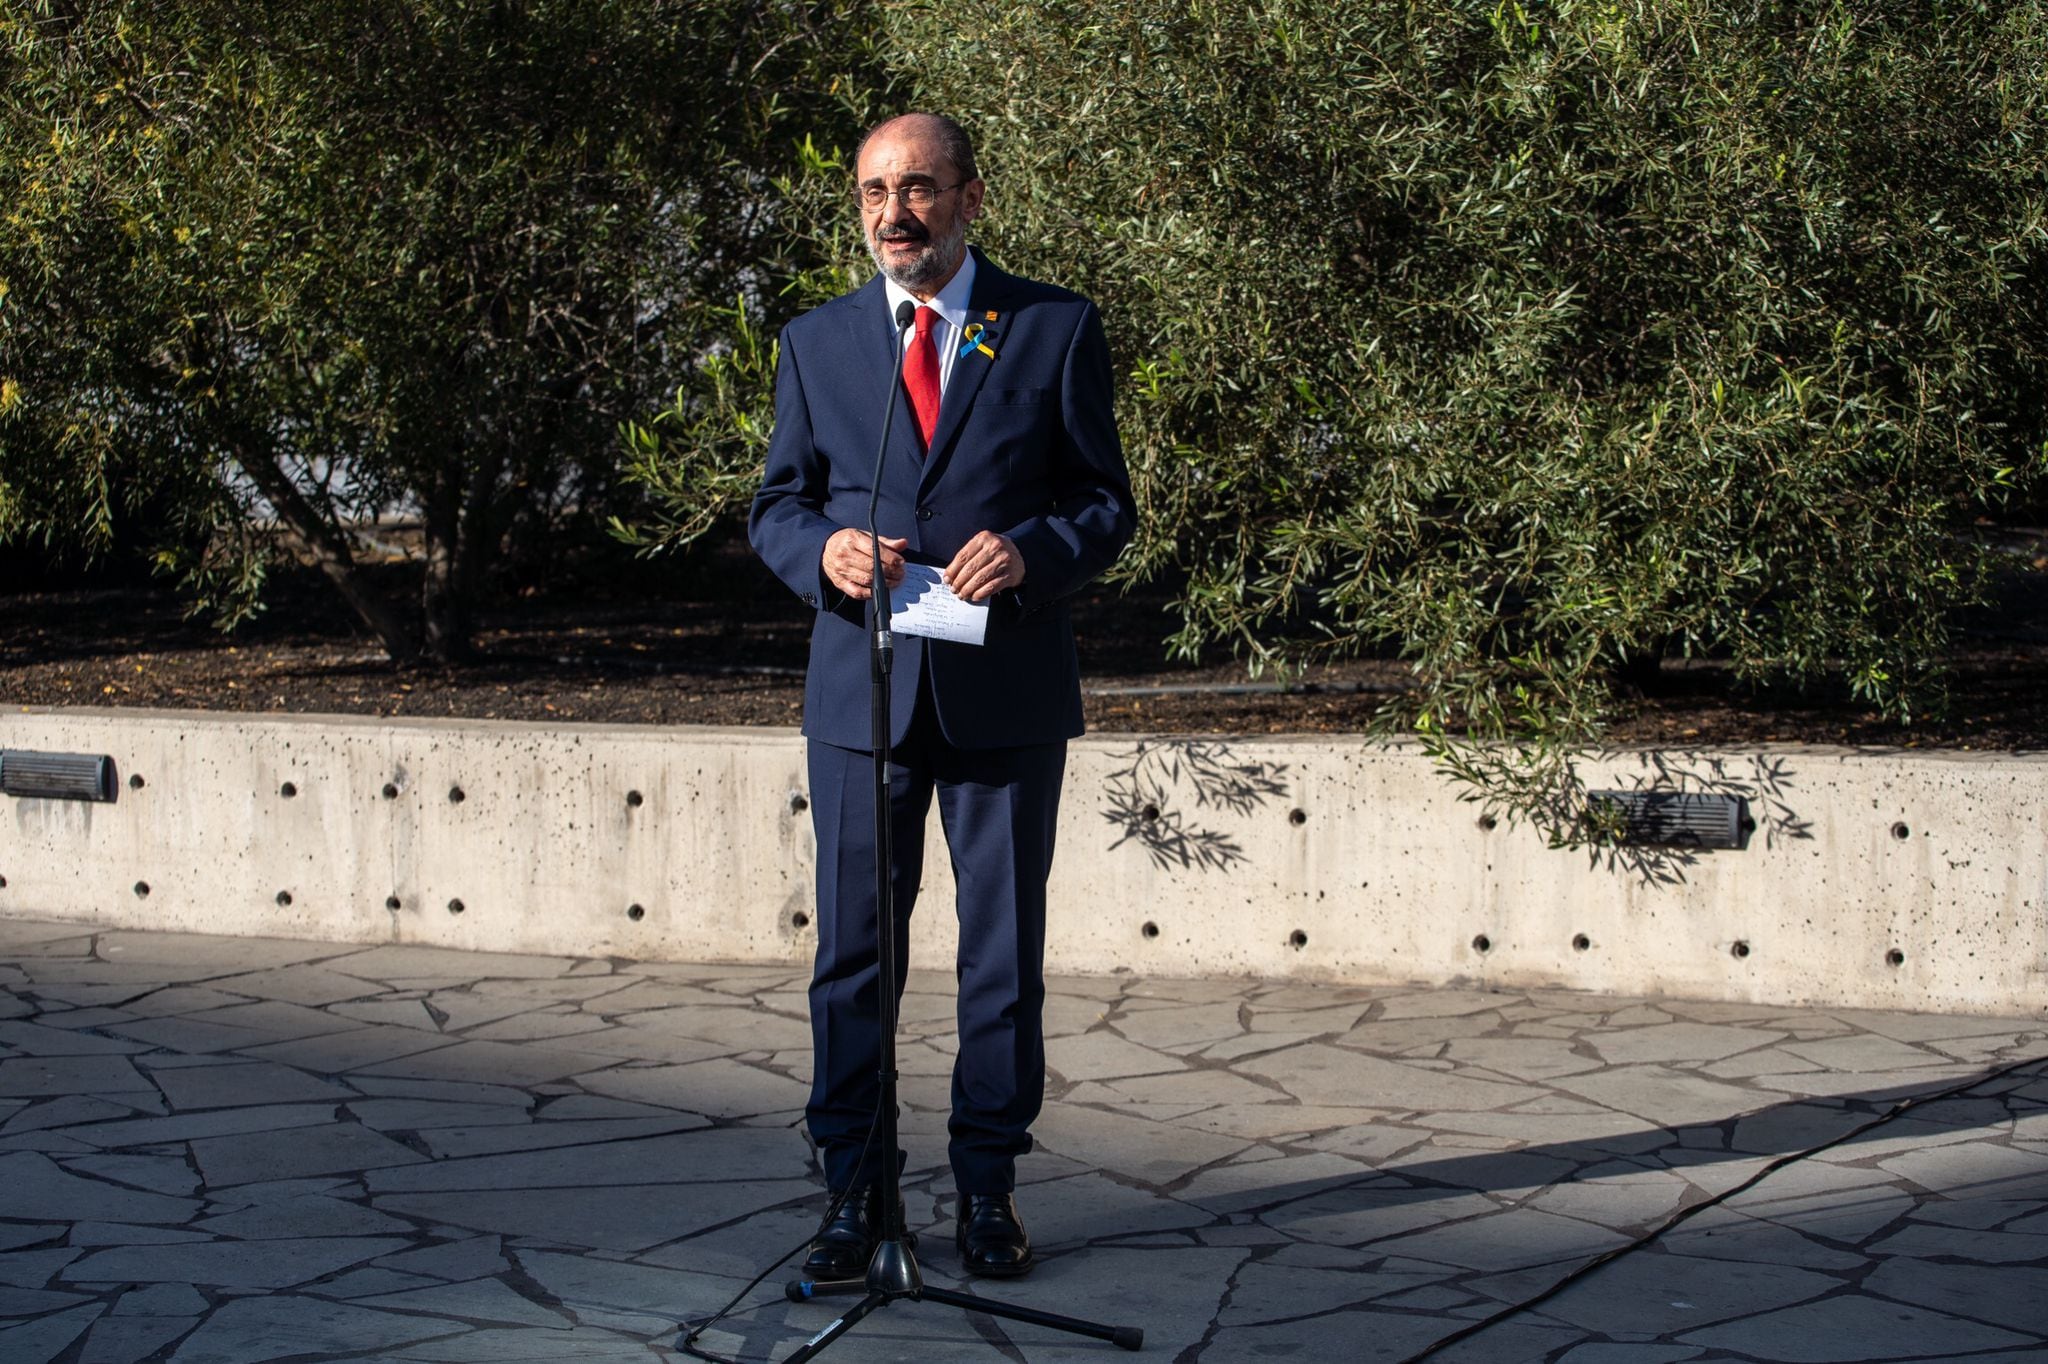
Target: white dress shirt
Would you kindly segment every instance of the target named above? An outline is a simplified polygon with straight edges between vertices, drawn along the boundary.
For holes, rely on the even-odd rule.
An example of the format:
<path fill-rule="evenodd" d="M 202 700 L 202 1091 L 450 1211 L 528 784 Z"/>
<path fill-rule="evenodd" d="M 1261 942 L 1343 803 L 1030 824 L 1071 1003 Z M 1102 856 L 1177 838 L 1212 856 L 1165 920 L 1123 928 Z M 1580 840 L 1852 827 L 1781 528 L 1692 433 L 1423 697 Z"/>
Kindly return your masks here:
<path fill-rule="evenodd" d="M 884 281 L 889 315 L 893 322 L 900 303 L 907 300 L 915 306 L 930 306 L 939 316 L 929 333 L 937 351 L 940 391 L 943 395 L 955 363 L 969 312 L 969 302 L 977 265 L 972 253 L 965 253 L 960 267 L 943 288 L 927 303 L 923 303 L 907 290 L 885 276 Z M 914 327 L 903 332 L 906 351 L 915 334 Z"/>

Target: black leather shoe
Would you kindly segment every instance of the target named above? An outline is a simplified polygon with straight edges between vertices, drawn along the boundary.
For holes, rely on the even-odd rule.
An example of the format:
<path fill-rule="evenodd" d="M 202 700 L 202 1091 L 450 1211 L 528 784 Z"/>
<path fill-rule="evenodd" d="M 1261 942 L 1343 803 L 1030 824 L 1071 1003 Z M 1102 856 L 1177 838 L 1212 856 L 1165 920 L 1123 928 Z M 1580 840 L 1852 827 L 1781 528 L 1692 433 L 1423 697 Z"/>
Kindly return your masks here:
<path fill-rule="evenodd" d="M 857 1187 L 848 1194 L 833 1218 L 813 1240 L 799 1273 L 812 1280 L 844 1280 L 864 1277 L 881 1233 L 883 1222 L 880 1185 Z M 905 1229 L 904 1240 L 914 1249 L 916 1237 Z M 902 1205 L 899 1198 L 899 1223 L 902 1219 Z"/>
<path fill-rule="evenodd" d="M 963 1267 L 970 1274 L 991 1277 L 1017 1277 L 1028 1273 L 1035 1263 L 1035 1256 L 1010 1194 L 962 1195 L 955 1240 Z"/>

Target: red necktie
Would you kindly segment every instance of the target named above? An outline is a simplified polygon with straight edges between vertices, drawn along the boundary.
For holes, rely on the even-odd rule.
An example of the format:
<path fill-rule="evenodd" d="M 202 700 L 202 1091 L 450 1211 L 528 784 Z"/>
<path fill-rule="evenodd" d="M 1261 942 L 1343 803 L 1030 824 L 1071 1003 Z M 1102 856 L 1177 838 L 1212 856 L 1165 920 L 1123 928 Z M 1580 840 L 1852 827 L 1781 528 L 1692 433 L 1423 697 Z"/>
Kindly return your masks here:
<path fill-rule="evenodd" d="M 915 313 L 914 330 L 904 362 L 903 382 L 918 421 L 925 448 L 929 450 L 939 412 L 941 395 L 938 360 L 931 333 L 938 316 L 933 308 L 920 306 Z"/>

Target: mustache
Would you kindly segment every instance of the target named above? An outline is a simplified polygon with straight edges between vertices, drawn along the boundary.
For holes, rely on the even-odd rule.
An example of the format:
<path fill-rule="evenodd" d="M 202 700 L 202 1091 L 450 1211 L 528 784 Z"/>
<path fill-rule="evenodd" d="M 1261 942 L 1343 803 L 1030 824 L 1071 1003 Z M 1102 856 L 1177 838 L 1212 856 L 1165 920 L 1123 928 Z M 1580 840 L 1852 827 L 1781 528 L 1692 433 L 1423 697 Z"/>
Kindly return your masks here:
<path fill-rule="evenodd" d="M 924 241 L 929 239 L 930 233 L 922 227 L 909 224 L 889 224 L 878 227 L 875 231 L 875 238 L 880 241 Z"/>

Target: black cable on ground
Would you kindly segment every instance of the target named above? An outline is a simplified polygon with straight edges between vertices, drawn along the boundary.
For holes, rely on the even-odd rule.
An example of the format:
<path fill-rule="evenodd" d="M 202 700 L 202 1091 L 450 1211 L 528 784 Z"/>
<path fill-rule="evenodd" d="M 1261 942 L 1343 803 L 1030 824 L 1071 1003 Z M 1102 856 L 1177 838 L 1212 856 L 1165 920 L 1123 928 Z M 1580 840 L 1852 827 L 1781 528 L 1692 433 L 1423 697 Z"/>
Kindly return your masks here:
<path fill-rule="evenodd" d="M 1407 1357 L 1402 1364 L 1419 1364 L 1455 1344 L 1467 1340 L 1500 1323 L 1536 1308 L 1606 1265 L 1645 1247 L 1696 1215 L 1752 1188 L 1776 1171 L 1853 1140 L 1926 1103 L 1953 1098 L 2031 1066 L 2048 1063 L 2048 1056 L 2036 1056 L 2013 1062 L 1997 1070 L 1949 1088 L 1905 1099 L 1874 1119 L 1818 1145 L 1777 1158 L 1734 1187 L 1688 1207 L 1632 1241 L 1588 1260 L 1540 1293 L 1506 1307 L 1436 1341 L 1418 1353 Z"/>
<path fill-rule="evenodd" d="M 677 1347 L 690 1356 L 716 1364 L 744 1364 L 739 1360 L 713 1354 L 695 1344 L 697 1338 L 728 1315 L 771 1274 L 824 1231 L 857 1186 L 851 1185 L 835 1194 L 822 1217 L 817 1230 L 766 1267 L 711 1316 L 695 1324 L 683 1323 L 686 1329 Z M 879 1107 L 871 1122 L 855 1164 L 856 1169 L 864 1168 L 866 1155 L 879 1125 Z"/>

